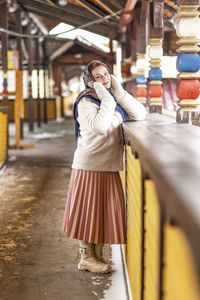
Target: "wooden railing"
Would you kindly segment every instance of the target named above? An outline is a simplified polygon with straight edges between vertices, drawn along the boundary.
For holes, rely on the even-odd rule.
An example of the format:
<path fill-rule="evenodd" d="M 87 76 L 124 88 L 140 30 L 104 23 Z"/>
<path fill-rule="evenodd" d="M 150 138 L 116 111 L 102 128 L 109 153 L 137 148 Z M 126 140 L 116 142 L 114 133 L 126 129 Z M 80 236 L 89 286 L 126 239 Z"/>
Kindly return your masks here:
<path fill-rule="evenodd" d="M 127 266 L 132 294 L 134 300 L 156 300 L 160 299 L 169 300 L 198 300 L 200 296 L 198 282 L 200 271 L 200 156 L 200 128 L 187 124 L 177 124 L 171 119 L 155 114 L 150 114 L 145 121 L 133 122 L 127 122 L 123 124 L 123 129 L 126 143 L 125 164 L 125 171 L 121 174 L 126 197 L 127 219 L 127 244 L 125 249 Z"/>

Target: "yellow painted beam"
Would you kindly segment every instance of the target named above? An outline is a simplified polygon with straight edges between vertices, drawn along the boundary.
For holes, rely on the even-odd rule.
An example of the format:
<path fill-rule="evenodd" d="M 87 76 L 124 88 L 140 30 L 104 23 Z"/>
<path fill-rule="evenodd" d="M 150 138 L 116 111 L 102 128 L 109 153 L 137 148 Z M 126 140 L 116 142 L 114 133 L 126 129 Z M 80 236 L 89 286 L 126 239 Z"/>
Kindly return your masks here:
<path fill-rule="evenodd" d="M 186 236 L 180 227 L 170 225 L 168 221 L 165 226 L 164 232 L 165 236 L 164 251 L 165 255 L 164 260 L 164 282 L 163 289 L 164 293 L 163 300 L 175 300 L 179 299 L 184 300 L 200 300 L 200 293 L 198 283 L 198 277 L 197 272 L 188 240 L 187 240 Z"/>

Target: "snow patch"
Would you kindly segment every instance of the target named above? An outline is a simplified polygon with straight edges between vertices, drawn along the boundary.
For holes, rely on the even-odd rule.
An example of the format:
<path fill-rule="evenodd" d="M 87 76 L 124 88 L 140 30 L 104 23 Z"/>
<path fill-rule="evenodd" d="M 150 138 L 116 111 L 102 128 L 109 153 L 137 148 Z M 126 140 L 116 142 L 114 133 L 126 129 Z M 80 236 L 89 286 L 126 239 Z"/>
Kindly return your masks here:
<path fill-rule="evenodd" d="M 0 170 L 0 175 L 3 175 L 6 169 L 6 168 L 5 164 Z"/>
<path fill-rule="evenodd" d="M 53 133 L 48 133 L 34 134 L 30 136 L 33 137 L 35 139 L 42 139 L 57 138 L 62 137 L 64 133 L 64 131 L 59 131 L 61 132 Z"/>
<path fill-rule="evenodd" d="M 104 298 L 100 300 L 111 300 L 115 299 L 116 300 L 128 300 L 126 289 L 124 274 L 123 269 L 122 260 L 120 248 L 120 245 L 113 245 L 111 246 L 112 252 L 112 269 L 111 284 L 109 289 L 104 291 Z"/>

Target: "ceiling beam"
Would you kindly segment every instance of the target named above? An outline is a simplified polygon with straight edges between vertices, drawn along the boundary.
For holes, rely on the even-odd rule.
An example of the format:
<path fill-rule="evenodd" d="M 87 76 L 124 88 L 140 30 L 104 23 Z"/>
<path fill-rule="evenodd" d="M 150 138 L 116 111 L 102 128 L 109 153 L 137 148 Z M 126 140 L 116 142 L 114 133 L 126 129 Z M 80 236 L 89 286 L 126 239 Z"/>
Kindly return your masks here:
<path fill-rule="evenodd" d="M 76 38 L 75 43 L 78 45 L 94 53 L 95 53 L 100 56 L 103 57 L 108 60 L 110 59 L 110 54 L 102 51 L 101 50 L 94 47 L 90 45 L 84 44 L 86 43 L 81 42 L 77 39 Z"/>
<path fill-rule="evenodd" d="M 68 2 L 74 4 L 74 5 L 78 5 L 85 8 L 87 10 L 91 12 L 95 15 L 99 17 L 102 17 L 102 14 L 100 14 L 93 9 L 89 6 L 86 5 L 86 4 L 79 0 L 68 0 Z"/>
<path fill-rule="evenodd" d="M 103 58 L 93 53 L 83 53 L 81 57 L 76 57 L 76 55 L 72 54 L 67 54 L 59 57 L 56 61 L 56 63 L 65 64 L 87 64 L 91 61 L 97 59 L 97 60 L 101 60 Z"/>
<path fill-rule="evenodd" d="M 59 57 L 60 56 L 65 52 L 67 51 L 75 44 L 74 41 L 70 41 L 66 43 L 56 50 L 55 52 L 50 55 L 49 60 L 52 61 Z"/>

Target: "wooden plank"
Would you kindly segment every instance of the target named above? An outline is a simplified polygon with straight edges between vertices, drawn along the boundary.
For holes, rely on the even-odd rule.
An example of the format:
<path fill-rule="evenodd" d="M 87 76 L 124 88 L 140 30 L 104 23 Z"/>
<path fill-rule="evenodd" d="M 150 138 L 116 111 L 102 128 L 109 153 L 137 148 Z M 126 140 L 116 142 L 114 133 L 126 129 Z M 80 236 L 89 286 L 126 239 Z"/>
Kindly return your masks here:
<path fill-rule="evenodd" d="M 154 114 L 150 114 L 145 121 L 135 122 L 127 122 L 123 124 L 125 138 L 130 144 L 134 153 L 136 152 L 140 159 L 144 173 L 153 180 L 156 186 L 161 205 L 169 218 L 175 220 L 184 230 L 191 244 L 194 257 L 196 262 L 200 272 L 200 259 L 199 255 L 200 235 L 200 200 L 199 202 L 200 188 L 199 182 L 200 174 L 200 166 L 198 162 L 200 161 L 200 128 L 189 124 L 178 124 L 168 118 Z"/>
<path fill-rule="evenodd" d="M 77 58 L 73 55 L 75 54 L 69 54 L 59 57 L 56 61 L 56 62 L 64 64 L 86 64 L 90 62 L 90 61 L 95 59 L 102 60 L 102 57 L 98 56 L 98 55 L 91 53 L 82 53 L 82 56 L 79 58 Z"/>
<path fill-rule="evenodd" d="M 199 5 L 199 0 L 180 0 L 179 5 Z"/>

